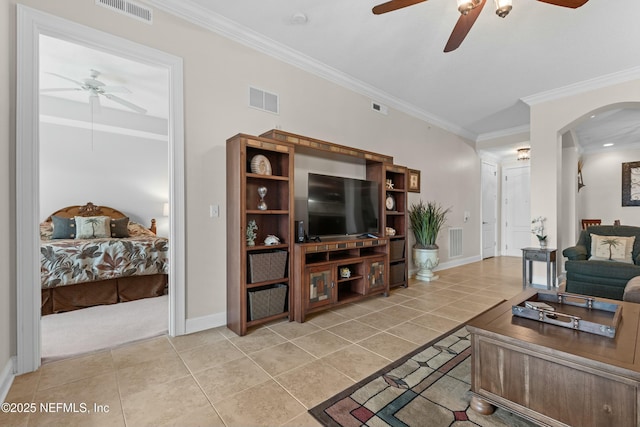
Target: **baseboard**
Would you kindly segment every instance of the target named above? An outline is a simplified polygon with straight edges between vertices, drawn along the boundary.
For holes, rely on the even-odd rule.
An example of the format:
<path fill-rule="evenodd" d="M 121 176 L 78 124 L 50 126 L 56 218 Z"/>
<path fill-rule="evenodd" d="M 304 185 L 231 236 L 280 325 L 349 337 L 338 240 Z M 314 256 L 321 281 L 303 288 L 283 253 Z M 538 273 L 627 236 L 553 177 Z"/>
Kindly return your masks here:
<path fill-rule="evenodd" d="M 16 360 L 15 356 L 10 358 L 4 368 L 0 373 L 0 402 L 4 402 L 15 377 L 15 370 Z"/>
<path fill-rule="evenodd" d="M 226 312 L 222 312 L 214 314 L 191 319 L 186 319 L 185 328 L 185 333 L 189 334 L 201 331 L 218 327 L 226 325 Z"/>
<path fill-rule="evenodd" d="M 467 258 L 463 258 L 457 259 L 440 264 L 432 270 L 435 272 L 439 271 L 472 263 L 477 262 L 482 260 L 481 255 L 471 257 Z M 415 274 L 418 270 L 414 268 L 409 270 L 409 277 L 415 277 Z"/>

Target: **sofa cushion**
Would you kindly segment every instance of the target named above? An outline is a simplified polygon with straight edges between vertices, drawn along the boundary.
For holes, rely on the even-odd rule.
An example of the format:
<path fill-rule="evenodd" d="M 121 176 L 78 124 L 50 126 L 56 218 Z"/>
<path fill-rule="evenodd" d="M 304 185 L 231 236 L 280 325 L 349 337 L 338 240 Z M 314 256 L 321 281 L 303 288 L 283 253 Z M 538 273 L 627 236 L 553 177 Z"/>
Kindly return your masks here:
<path fill-rule="evenodd" d="M 628 301 L 638 303 L 640 303 L 640 275 L 631 279 L 627 284 L 624 290 L 623 299 L 624 301 Z"/>
<path fill-rule="evenodd" d="M 567 273 L 567 279 L 588 278 L 595 284 L 600 283 L 607 283 L 618 282 L 624 279 L 624 284 L 633 277 L 640 275 L 640 266 L 624 263 L 614 263 L 607 261 L 590 260 L 588 261 L 566 261 L 565 266 Z"/>
<path fill-rule="evenodd" d="M 591 255 L 590 260 L 618 261 L 632 264 L 634 261 L 632 258 L 632 253 L 635 240 L 635 236 L 626 237 L 620 236 L 603 236 L 591 233 Z"/>
<path fill-rule="evenodd" d="M 636 264 L 640 265 L 640 227 L 632 226 L 619 226 L 606 225 L 602 226 L 595 226 L 589 227 L 588 231 L 586 230 L 581 231 L 578 241 L 576 246 L 584 246 L 587 251 L 587 260 L 591 255 L 591 234 L 595 234 L 603 236 L 622 236 L 627 237 L 632 236 L 636 236 L 636 238 L 633 246 L 632 257 L 636 262 Z"/>

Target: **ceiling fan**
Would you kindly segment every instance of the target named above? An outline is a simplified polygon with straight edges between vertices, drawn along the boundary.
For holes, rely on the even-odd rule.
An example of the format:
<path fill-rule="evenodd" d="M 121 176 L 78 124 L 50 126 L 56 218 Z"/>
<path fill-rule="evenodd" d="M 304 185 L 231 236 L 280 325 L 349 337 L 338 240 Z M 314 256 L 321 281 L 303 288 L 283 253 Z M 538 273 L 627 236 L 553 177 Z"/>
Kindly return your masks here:
<path fill-rule="evenodd" d="M 147 110 L 126 100 L 112 94 L 115 93 L 132 93 L 128 88 L 120 86 L 108 86 L 97 78 L 102 74 L 98 70 L 90 69 L 90 78 L 85 78 L 80 81 L 58 74 L 50 72 L 46 73 L 71 82 L 77 85 L 78 87 L 57 88 L 41 89 L 41 93 L 52 92 L 75 91 L 85 91 L 89 93 L 89 101 L 93 111 L 99 111 L 100 105 L 100 95 L 110 100 L 118 103 L 132 110 L 141 114 L 145 114 Z"/>
<path fill-rule="evenodd" d="M 466 37 L 479 15 L 487 0 L 457 0 L 458 9 L 461 14 L 444 49 L 444 52 L 449 52 L 458 48 Z M 426 1 L 427 0 L 391 0 L 376 6 L 372 9 L 373 13 L 377 15 L 386 13 Z M 585 4 L 588 0 L 537 0 L 542 2 L 558 6 L 573 8 L 578 8 Z M 503 18 L 512 10 L 512 0 L 495 0 L 496 8 L 496 14 Z"/>

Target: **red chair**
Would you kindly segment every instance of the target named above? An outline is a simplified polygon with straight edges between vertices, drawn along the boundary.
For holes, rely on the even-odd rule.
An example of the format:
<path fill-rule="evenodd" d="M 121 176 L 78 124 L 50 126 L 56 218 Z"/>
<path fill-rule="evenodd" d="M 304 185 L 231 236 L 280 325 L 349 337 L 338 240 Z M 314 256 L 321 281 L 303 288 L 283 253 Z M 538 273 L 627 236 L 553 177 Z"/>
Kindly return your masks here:
<path fill-rule="evenodd" d="M 582 224 L 582 229 L 586 231 L 587 227 L 599 225 L 601 225 L 601 219 L 583 219 L 581 220 Z"/>

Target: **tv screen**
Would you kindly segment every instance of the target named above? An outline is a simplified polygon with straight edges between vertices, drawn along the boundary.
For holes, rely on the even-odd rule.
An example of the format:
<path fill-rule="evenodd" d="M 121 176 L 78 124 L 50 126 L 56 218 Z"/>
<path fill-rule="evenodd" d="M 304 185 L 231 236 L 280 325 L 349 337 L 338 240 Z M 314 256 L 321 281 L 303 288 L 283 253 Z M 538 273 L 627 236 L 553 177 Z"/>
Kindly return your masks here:
<path fill-rule="evenodd" d="M 371 181 L 309 173 L 308 180 L 308 228 L 310 236 L 348 235 L 379 232 L 379 183 Z"/>

